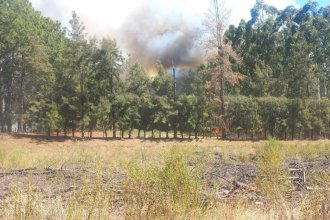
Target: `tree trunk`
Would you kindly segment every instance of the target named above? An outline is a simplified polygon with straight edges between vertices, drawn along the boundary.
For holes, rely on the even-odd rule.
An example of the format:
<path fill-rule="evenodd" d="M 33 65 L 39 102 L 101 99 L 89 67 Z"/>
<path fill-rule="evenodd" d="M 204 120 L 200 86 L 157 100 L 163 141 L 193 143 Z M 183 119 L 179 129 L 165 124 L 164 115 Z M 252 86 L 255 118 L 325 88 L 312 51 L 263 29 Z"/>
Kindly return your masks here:
<path fill-rule="evenodd" d="M 67 121 L 65 121 L 64 128 L 64 136 L 67 137 Z"/>
<path fill-rule="evenodd" d="M 8 71 L 8 73 L 3 76 L 4 78 L 4 84 L 6 87 L 7 92 L 4 98 L 5 103 L 4 116 L 5 123 L 7 130 L 8 134 L 12 132 L 12 103 L 13 83 L 13 75 L 15 71 L 15 66 L 14 62 L 15 58 L 15 53 L 13 52 L 12 51 L 11 56 L 10 63 Z"/>
<path fill-rule="evenodd" d="M 310 89 L 311 91 L 309 84 L 307 84 L 307 97 L 310 97 L 311 96 L 311 92 Z"/>
<path fill-rule="evenodd" d="M 140 133 L 141 129 L 138 129 L 138 137 L 137 135 L 138 139 L 140 139 Z"/>
<path fill-rule="evenodd" d="M 218 53 L 220 61 L 220 92 L 221 110 L 221 118 L 222 122 L 221 125 L 222 135 L 222 139 L 226 139 L 227 138 L 226 131 L 225 113 L 225 109 L 224 92 L 224 70 L 224 53 L 221 40 L 220 39 L 220 44 L 218 48 Z"/>
<path fill-rule="evenodd" d="M 113 109 L 111 111 L 112 121 L 113 137 L 114 138 L 116 138 L 116 124 L 115 113 Z M 114 95 L 113 80 L 113 75 L 114 74 L 110 73 L 110 90 L 112 98 L 111 100 L 111 104 L 113 103 Z"/>
<path fill-rule="evenodd" d="M 314 129 L 311 129 L 311 140 L 315 139 L 314 138 Z"/>
<path fill-rule="evenodd" d="M 178 129 L 174 128 L 174 139 L 177 139 L 177 130 Z"/>
<path fill-rule="evenodd" d="M 113 118 L 113 126 L 112 124 L 113 130 L 113 138 L 116 138 L 116 130 L 115 121 Z M 113 117 L 114 117 L 114 116 L 113 115 Z"/>
<path fill-rule="evenodd" d="M 3 114 L 3 100 L 4 102 L 3 97 L 3 75 L 1 61 L 0 64 L 0 132 L 4 132 Z"/>
<path fill-rule="evenodd" d="M 23 129 L 24 120 L 23 122 L 24 106 L 24 88 L 25 74 L 24 67 L 23 65 L 23 70 L 21 72 L 20 83 L 20 87 L 19 104 L 18 127 L 17 126 L 18 131 L 22 131 Z"/>
<path fill-rule="evenodd" d="M 84 132 L 85 128 L 83 121 L 82 124 L 80 128 L 81 130 L 81 138 L 84 138 L 85 134 L 84 135 L 85 131 Z"/>
<path fill-rule="evenodd" d="M 81 118 L 80 117 L 81 123 L 81 128 L 80 126 L 81 132 L 81 138 L 84 138 L 85 134 L 84 135 L 85 129 L 85 125 L 84 120 L 85 112 L 84 103 L 85 105 L 84 96 L 84 74 L 81 70 L 80 73 L 80 96 Z"/>
<path fill-rule="evenodd" d="M 291 139 L 294 140 L 295 134 L 295 130 L 294 125 L 291 131 Z"/>
<path fill-rule="evenodd" d="M 75 115 L 76 114 L 72 113 L 72 137 L 75 137 Z"/>
<path fill-rule="evenodd" d="M 144 128 L 143 132 L 144 130 L 144 139 L 146 139 L 146 130 Z"/>
<path fill-rule="evenodd" d="M 12 122 L 11 118 L 12 112 L 12 99 L 11 94 L 8 94 L 8 96 L 5 101 L 5 118 L 7 130 L 8 133 L 11 133 L 12 131 Z"/>
<path fill-rule="evenodd" d="M 23 117 L 23 132 L 27 132 L 27 126 L 26 119 L 27 118 Z M 23 114 L 25 114 L 27 112 L 26 105 L 25 101 L 23 99 Z"/>
<path fill-rule="evenodd" d="M 320 80 L 321 79 L 317 78 L 317 98 L 319 102 L 321 98 L 321 91 L 320 84 Z"/>
<path fill-rule="evenodd" d="M 327 77 L 324 77 L 324 97 L 327 97 Z"/>

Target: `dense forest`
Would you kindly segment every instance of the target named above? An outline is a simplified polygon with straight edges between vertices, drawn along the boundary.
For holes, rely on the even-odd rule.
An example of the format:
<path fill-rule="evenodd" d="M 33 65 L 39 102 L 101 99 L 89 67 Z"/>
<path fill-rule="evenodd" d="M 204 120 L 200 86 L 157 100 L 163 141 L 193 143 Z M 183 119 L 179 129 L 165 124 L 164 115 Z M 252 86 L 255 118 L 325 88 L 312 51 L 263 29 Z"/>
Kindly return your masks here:
<path fill-rule="evenodd" d="M 237 27 L 230 25 L 226 32 L 224 40 L 228 53 L 221 55 L 227 57 L 228 61 L 220 62 L 225 72 L 223 86 L 219 83 L 218 60 L 216 56 L 204 63 L 183 73 L 175 80 L 172 76 L 172 70 L 166 70 L 160 61 L 155 63 L 157 74 L 153 76 L 139 63 L 122 53 L 115 40 L 109 37 L 98 39 L 89 37 L 78 15 L 73 11 L 69 29 L 65 28 L 58 22 L 43 16 L 31 6 L 28 0 L 1 0 L 0 8 L 0 132 L 29 131 L 42 132 L 85 137 L 92 137 L 94 131 L 103 131 L 106 137 L 145 137 L 147 131 L 151 131 L 153 137 L 158 136 L 180 138 L 192 136 L 196 138 L 210 136 L 213 130 L 220 129 L 229 138 L 265 138 L 269 135 L 282 139 L 295 138 L 314 138 L 330 136 L 330 102 L 329 98 L 330 68 L 330 6 L 319 8 L 316 2 L 310 1 L 299 9 L 289 6 L 283 10 L 279 10 L 258 0 L 251 10 L 251 19 L 247 21 L 242 20 Z M 220 93 L 225 94 L 222 99 Z"/>

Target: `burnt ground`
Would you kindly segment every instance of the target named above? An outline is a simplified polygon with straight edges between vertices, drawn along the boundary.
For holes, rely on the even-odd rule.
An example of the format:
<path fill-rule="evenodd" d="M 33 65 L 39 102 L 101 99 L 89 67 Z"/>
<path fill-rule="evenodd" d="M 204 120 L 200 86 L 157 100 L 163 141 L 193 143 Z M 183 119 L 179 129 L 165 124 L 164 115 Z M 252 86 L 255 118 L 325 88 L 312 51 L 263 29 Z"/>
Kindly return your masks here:
<path fill-rule="evenodd" d="M 33 186 L 33 190 L 42 192 L 43 198 L 47 199 L 59 197 L 64 199 L 69 197 L 78 189 L 82 187 L 87 183 L 93 184 L 97 175 L 91 171 L 92 169 L 85 168 L 55 169 L 48 168 L 44 169 L 29 168 L 25 169 L 6 171 L 0 171 L 0 207 L 3 207 L 8 200 L 15 193 L 15 189 L 22 189 L 26 192 L 30 186 Z M 252 202 L 255 203 L 263 200 L 260 196 L 260 191 L 255 186 L 254 181 L 258 171 L 256 158 L 246 162 L 242 162 L 234 158 L 229 161 L 215 155 L 215 160 L 210 163 L 204 171 L 202 178 L 203 182 L 211 189 L 217 188 L 217 195 L 218 199 L 229 199 L 233 196 L 242 194 Z M 306 186 L 311 190 L 309 179 L 316 177 L 323 173 L 330 173 L 330 162 L 327 156 L 323 156 L 316 159 L 298 163 L 297 161 L 287 161 L 286 168 L 294 166 L 304 166 L 307 178 Z M 108 173 L 105 170 L 102 176 L 102 182 L 105 188 L 113 189 L 114 188 L 120 190 L 122 181 L 125 179 L 125 174 L 121 172 L 114 172 Z M 329 183 L 322 182 L 322 178 L 313 180 L 313 186 L 323 187 Z"/>
<path fill-rule="evenodd" d="M 24 190 L 23 193 L 27 193 L 29 186 L 32 186 L 34 192 L 35 191 L 42 192 L 43 198 L 45 200 L 53 198 L 60 198 L 65 199 L 70 197 L 78 189 L 82 188 L 87 183 L 93 184 L 97 175 L 90 170 L 94 169 L 69 168 L 71 169 L 53 169 L 49 168 L 45 169 L 29 168 L 25 169 L 6 171 L 0 171 L 0 208 L 4 206 L 14 195 L 16 189 Z M 219 193 L 220 197 L 226 198 L 230 197 L 232 193 L 238 193 L 234 190 L 249 184 L 254 178 L 257 171 L 256 163 L 249 163 L 249 164 L 225 162 L 224 160 L 220 159 L 214 161 L 205 171 L 202 177 L 203 183 L 204 181 L 209 188 L 219 187 Z M 121 190 L 123 181 L 125 178 L 125 174 L 121 172 L 116 172 L 108 173 L 105 170 L 102 176 L 102 183 L 105 188 Z M 238 183 L 242 186 L 234 185 Z"/>
<path fill-rule="evenodd" d="M 28 191 L 29 186 L 33 186 L 33 189 L 41 192 L 45 198 L 54 198 L 57 196 L 61 196 L 66 197 L 71 195 L 73 191 L 77 186 L 82 185 L 83 181 L 90 179 L 91 176 L 87 170 L 80 169 L 78 168 L 74 169 L 58 170 L 48 168 L 43 170 L 35 168 L 30 168 L 26 169 L 15 170 L 4 172 L 0 172 L 0 206 L 4 205 L 6 199 L 14 194 L 16 189 Z"/>

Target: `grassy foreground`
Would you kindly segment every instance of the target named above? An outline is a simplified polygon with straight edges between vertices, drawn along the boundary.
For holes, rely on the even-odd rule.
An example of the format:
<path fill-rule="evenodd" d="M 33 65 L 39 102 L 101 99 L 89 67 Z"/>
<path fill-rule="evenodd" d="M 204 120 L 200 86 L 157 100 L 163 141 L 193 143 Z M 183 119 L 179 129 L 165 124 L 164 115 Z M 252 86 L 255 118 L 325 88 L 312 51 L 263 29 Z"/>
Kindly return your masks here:
<path fill-rule="evenodd" d="M 103 140 L 78 141 L 61 139 L 60 140 L 24 137 L 0 136 L 0 219 L 7 219 L 330 219 L 330 160 L 330 141 L 300 141 L 280 142 L 272 140 L 257 142 L 230 142 L 214 140 L 204 140 L 179 142 L 128 140 L 107 141 Z M 288 167 L 294 163 L 305 167 L 307 184 L 298 190 L 294 191 Z"/>

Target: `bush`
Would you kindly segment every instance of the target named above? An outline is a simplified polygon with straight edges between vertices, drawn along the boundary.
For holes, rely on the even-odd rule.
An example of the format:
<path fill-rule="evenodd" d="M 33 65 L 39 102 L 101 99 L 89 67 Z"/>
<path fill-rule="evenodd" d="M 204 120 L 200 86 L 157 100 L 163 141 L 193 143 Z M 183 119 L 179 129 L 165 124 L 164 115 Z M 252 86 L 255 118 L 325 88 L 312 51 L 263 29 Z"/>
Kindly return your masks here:
<path fill-rule="evenodd" d="M 258 161 L 257 186 L 258 185 L 262 192 L 269 201 L 279 201 L 283 199 L 283 193 L 287 191 L 289 186 L 289 178 L 288 171 L 285 170 L 283 166 L 284 160 L 283 156 L 280 149 L 281 147 L 279 143 L 274 139 L 269 139 L 268 143 L 264 147 L 260 153 Z"/>
<path fill-rule="evenodd" d="M 160 218 L 171 219 L 178 216 L 187 216 L 192 210 L 199 209 L 203 209 L 203 205 L 201 199 L 201 186 L 199 173 L 192 173 L 189 168 L 182 154 L 174 151 L 166 158 L 165 165 L 162 167 L 148 164 L 147 166 L 141 165 L 131 165 L 127 169 L 127 179 L 124 185 L 126 190 L 125 191 L 124 200 L 127 207 L 125 207 L 127 217 L 130 219 L 151 219 Z"/>
<path fill-rule="evenodd" d="M 260 112 L 258 104 L 254 98 L 249 98 L 240 96 L 235 98 L 231 99 L 229 103 L 227 112 L 230 124 L 231 130 L 233 131 L 237 131 L 238 135 L 238 139 L 239 138 L 241 129 L 245 133 L 250 132 L 252 135 L 256 132 L 260 130 L 261 126 L 261 120 L 259 112 Z"/>

